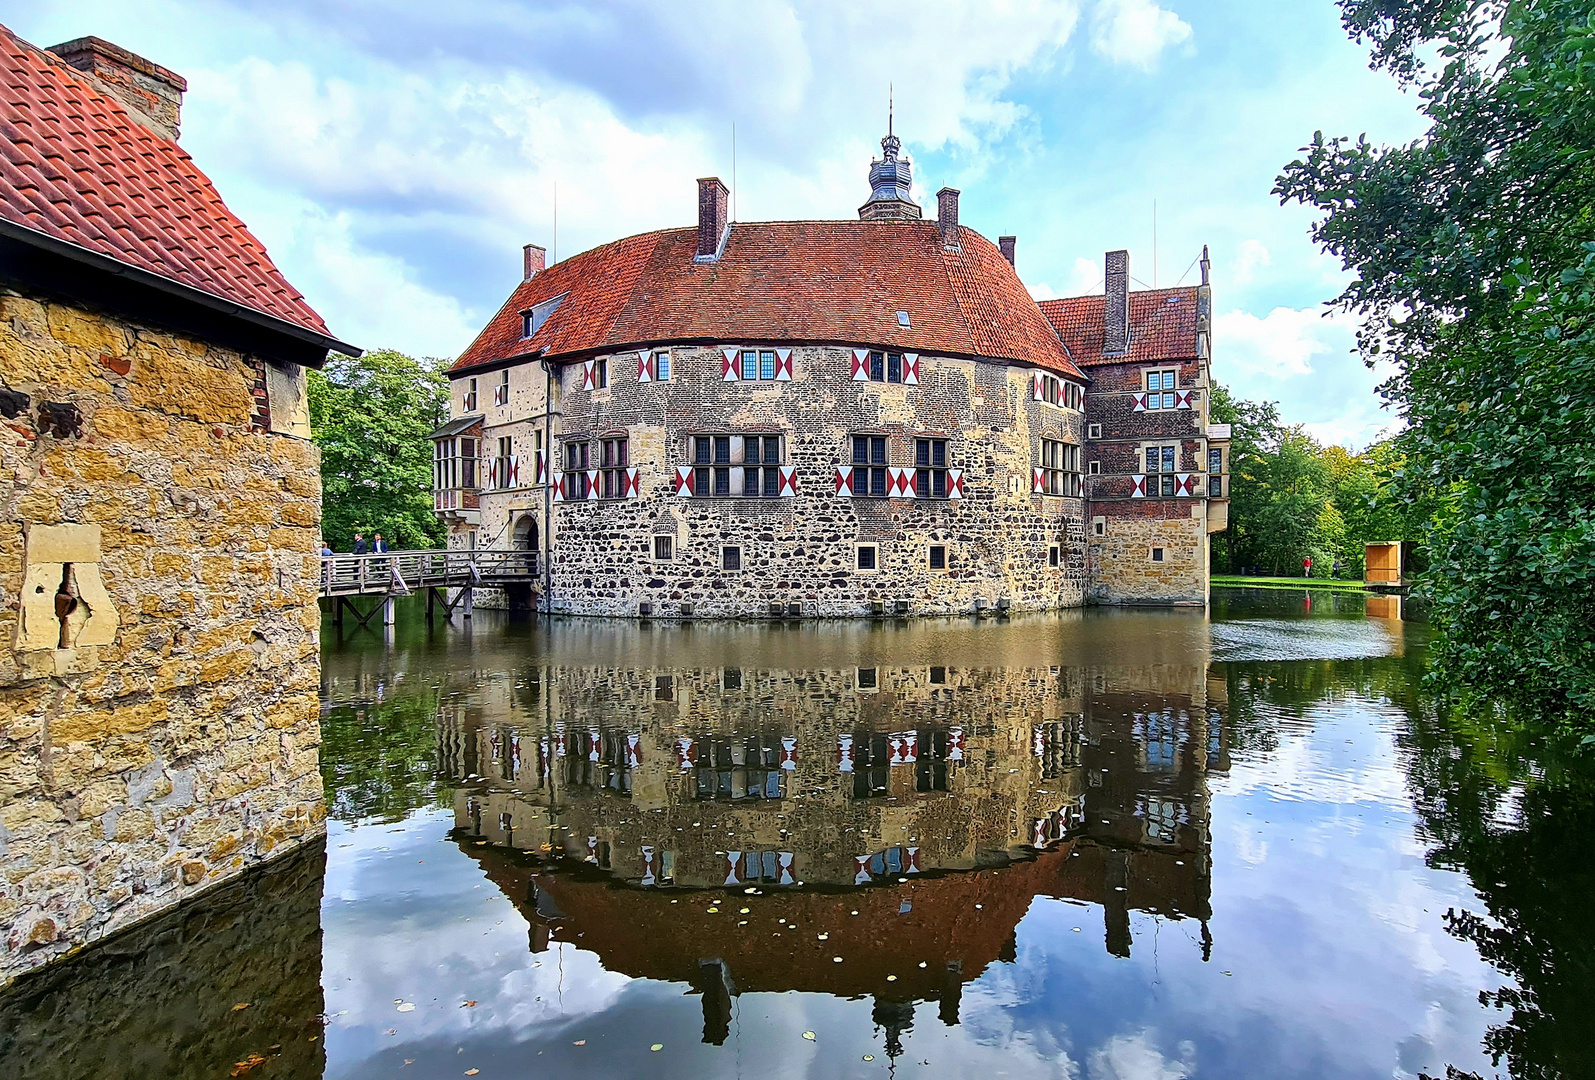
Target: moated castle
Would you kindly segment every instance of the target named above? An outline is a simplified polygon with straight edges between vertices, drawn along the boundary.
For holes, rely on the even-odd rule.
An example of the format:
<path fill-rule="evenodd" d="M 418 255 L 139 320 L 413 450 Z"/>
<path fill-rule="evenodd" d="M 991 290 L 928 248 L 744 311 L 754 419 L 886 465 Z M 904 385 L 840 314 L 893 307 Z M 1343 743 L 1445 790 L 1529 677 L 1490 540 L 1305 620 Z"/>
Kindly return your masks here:
<path fill-rule="evenodd" d="M 1199 286 L 1131 292 L 1127 251 L 1107 253 L 1104 295 L 1034 302 L 1014 272 L 1015 237 L 991 242 L 958 222 L 958 190 L 939 190 L 936 222 L 922 220 L 898 138 L 887 135 L 858 221 L 730 222 L 727 189 L 716 177 L 699 180 L 699 224 L 625 238 L 545 268 L 543 248 L 527 245 L 523 280 L 451 370 L 451 420 L 435 433 L 435 507 L 448 525 L 450 547 L 516 547 L 537 553 L 540 588 L 502 597 L 509 606 L 604 616 L 698 618 L 938 615 L 1133 603 L 1206 604 L 1210 535 L 1227 525 L 1228 426 L 1209 423 L 1211 297 L 1205 249 Z"/>

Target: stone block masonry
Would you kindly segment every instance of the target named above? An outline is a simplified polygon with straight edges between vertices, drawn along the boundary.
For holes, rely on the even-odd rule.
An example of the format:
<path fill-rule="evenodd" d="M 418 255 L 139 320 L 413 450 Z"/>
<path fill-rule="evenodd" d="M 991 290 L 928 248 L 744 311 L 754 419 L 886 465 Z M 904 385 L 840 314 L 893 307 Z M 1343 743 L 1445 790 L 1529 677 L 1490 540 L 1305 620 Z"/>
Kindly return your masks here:
<path fill-rule="evenodd" d="M 311 443 L 288 436 L 256 391 L 302 389 L 303 373 L 84 306 L 0 290 L 0 754 L 0 982 L 243 872 L 324 826 L 319 770 L 317 545 L 320 521 L 318 455 Z M 285 402 L 283 424 L 299 420 Z"/>

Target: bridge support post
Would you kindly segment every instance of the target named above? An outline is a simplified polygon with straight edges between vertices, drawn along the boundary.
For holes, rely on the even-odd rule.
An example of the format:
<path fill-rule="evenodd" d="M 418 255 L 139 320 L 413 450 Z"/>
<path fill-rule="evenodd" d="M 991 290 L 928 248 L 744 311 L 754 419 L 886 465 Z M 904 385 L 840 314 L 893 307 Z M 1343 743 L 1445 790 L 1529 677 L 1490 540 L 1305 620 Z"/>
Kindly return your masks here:
<path fill-rule="evenodd" d="M 471 619 L 473 615 L 473 590 L 469 587 L 463 588 L 463 612 L 462 617 L 465 619 Z"/>
<path fill-rule="evenodd" d="M 390 627 L 396 623 L 396 607 L 394 597 L 390 595 L 384 598 L 383 603 L 383 624 Z"/>

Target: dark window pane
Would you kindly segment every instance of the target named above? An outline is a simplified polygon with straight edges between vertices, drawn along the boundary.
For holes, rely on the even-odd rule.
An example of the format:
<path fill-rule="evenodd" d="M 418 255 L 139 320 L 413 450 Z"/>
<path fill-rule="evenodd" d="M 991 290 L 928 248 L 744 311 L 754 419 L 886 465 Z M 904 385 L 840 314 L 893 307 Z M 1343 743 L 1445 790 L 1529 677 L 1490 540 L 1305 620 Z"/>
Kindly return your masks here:
<path fill-rule="evenodd" d="M 1159 454 L 1158 448 L 1152 447 L 1146 450 L 1146 472 L 1151 473 L 1158 472 Z"/>
<path fill-rule="evenodd" d="M 876 565 L 876 548 L 864 546 L 857 549 L 857 567 L 861 570 L 874 570 Z"/>
<path fill-rule="evenodd" d="M 920 467 L 928 467 L 930 464 L 930 441 L 921 439 L 916 441 L 916 465 Z"/>
<path fill-rule="evenodd" d="M 932 474 L 932 496 L 938 498 L 945 498 L 947 494 L 947 475 L 945 471 L 941 470 L 935 470 Z"/>
<path fill-rule="evenodd" d="M 764 463 L 769 464 L 780 464 L 780 436 L 765 436 L 764 441 Z"/>
<path fill-rule="evenodd" d="M 872 351 L 869 355 L 869 378 L 874 381 L 884 381 L 884 354 Z"/>
<path fill-rule="evenodd" d="M 710 492 L 710 483 L 709 470 L 705 468 L 697 468 L 694 472 L 694 491 L 697 496 L 708 496 Z"/>
<path fill-rule="evenodd" d="M 916 496 L 920 498 L 926 498 L 930 497 L 931 486 L 930 485 L 930 474 L 929 470 L 921 469 L 916 471 L 915 478 L 915 488 Z"/>
<path fill-rule="evenodd" d="M 872 464 L 879 464 L 883 465 L 887 463 L 887 439 L 883 437 L 871 438 L 871 458 Z"/>
<path fill-rule="evenodd" d="M 780 474 L 778 469 L 767 466 L 764 470 L 764 493 L 771 496 L 778 495 L 780 488 Z"/>
<path fill-rule="evenodd" d="M 757 464 L 761 461 L 760 442 L 759 437 L 744 437 L 744 461 L 750 464 Z"/>
<path fill-rule="evenodd" d="M 940 545 L 934 545 L 929 548 L 929 567 L 932 569 L 945 569 L 946 556 L 945 555 L 945 547 Z M 932 668 L 933 676 L 932 681 L 938 681 L 933 677 L 936 669 Z"/>
<path fill-rule="evenodd" d="M 749 496 L 755 496 L 760 494 L 760 468 L 744 468 L 743 487 L 743 494 Z"/>
<path fill-rule="evenodd" d="M 730 469 L 724 467 L 714 468 L 714 490 L 716 495 L 723 496 L 730 494 Z"/>
<path fill-rule="evenodd" d="M 741 551 L 739 547 L 725 547 L 723 550 L 723 569 L 729 571 L 740 570 L 741 566 Z"/>
<path fill-rule="evenodd" d="M 710 460 L 710 449 L 711 443 L 709 437 L 697 437 L 694 439 L 695 453 L 694 461 L 697 463 L 708 463 Z"/>
<path fill-rule="evenodd" d="M 1165 497 L 1172 497 L 1175 493 L 1175 477 L 1170 473 L 1164 473 L 1161 478 L 1161 495 Z"/>
<path fill-rule="evenodd" d="M 730 462 L 730 436 L 715 436 L 714 441 L 714 463 L 719 464 L 725 464 Z"/>
<path fill-rule="evenodd" d="M 1162 447 L 1162 472 L 1171 472 L 1175 471 L 1175 462 L 1176 448 L 1171 446 Z"/>
<path fill-rule="evenodd" d="M 902 381 L 901 367 L 902 367 L 902 357 L 898 354 L 889 354 L 887 358 L 887 381 L 894 383 L 898 383 Z"/>
<path fill-rule="evenodd" d="M 887 492 L 886 477 L 887 479 L 886 469 L 871 469 L 870 482 L 870 493 L 874 496 L 885 496 Z"/>
<path fill-rule="evenodd" d="M 869 439 L 864 436 L 854 436 L 852 440 L 852 459 L 855 464 L 867 464 L 869 460 L 868 454 L 869 446 Z"/>
<path fill-rule="evenodd" d="M 947 465 L 946 448 L 946 442 L 943 440 L 934 440 L 932 446 L 932 465 L 938 468 L 943 468 Z"/>

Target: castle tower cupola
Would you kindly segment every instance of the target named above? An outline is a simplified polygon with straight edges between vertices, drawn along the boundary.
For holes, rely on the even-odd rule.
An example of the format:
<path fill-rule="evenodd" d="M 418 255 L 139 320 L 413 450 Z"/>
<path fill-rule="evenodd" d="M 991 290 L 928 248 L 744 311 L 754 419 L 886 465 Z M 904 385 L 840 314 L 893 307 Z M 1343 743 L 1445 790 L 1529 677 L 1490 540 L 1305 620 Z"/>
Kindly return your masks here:
<path fill-rule="evenodd" d="M 869 177 L 872 190 L 867 202 L 859 208 L 860 220 L 919 220 L 922 216 L 921 208 L 912 200 L 912 164 L 900 156 L 901 140 L 894 135 L 892 109 L 889 102 L 888 135 L 881 140 L 883 154 L 881 159 L 872 161 Z"/>

